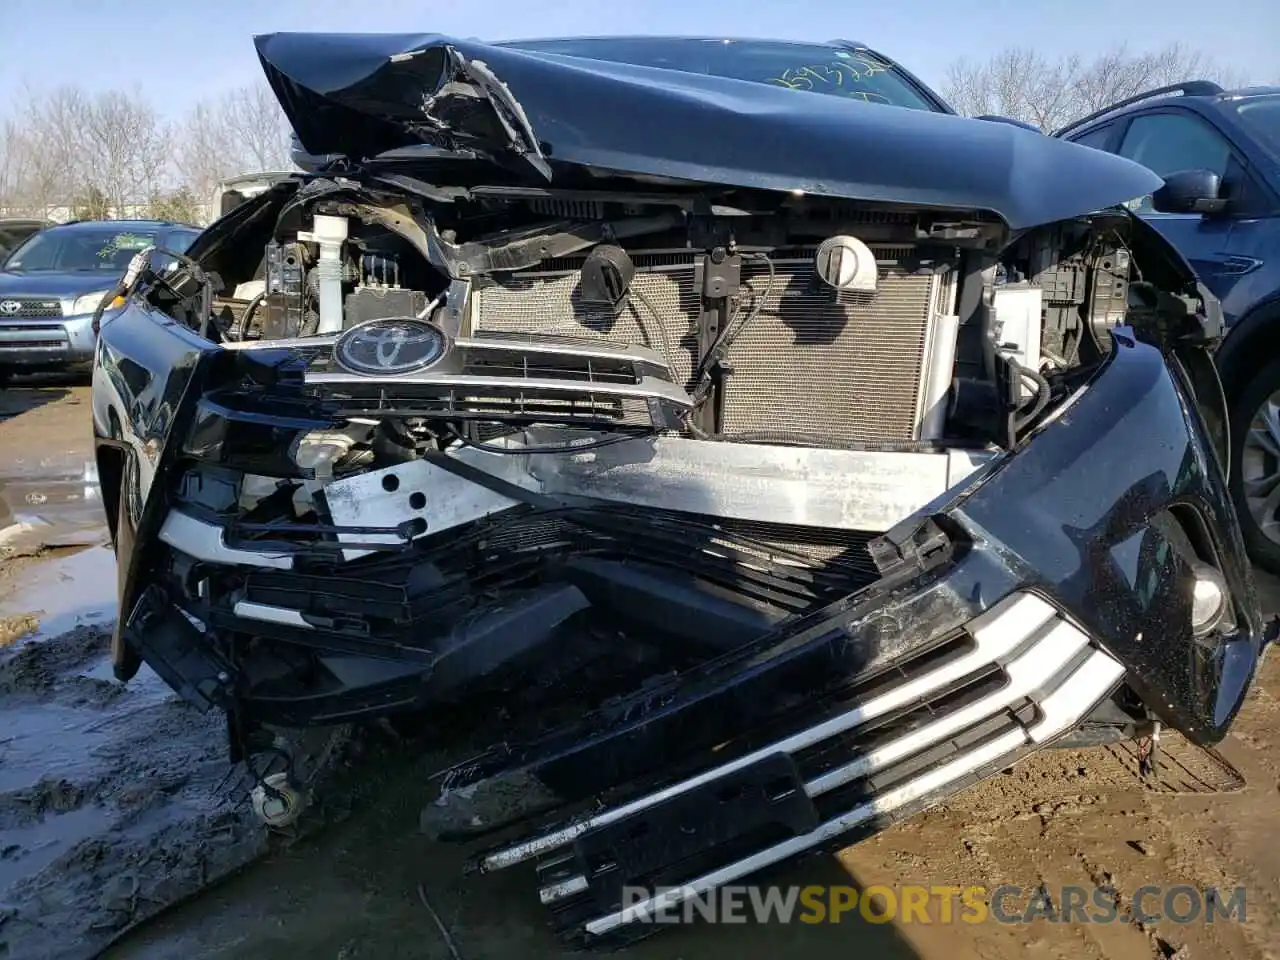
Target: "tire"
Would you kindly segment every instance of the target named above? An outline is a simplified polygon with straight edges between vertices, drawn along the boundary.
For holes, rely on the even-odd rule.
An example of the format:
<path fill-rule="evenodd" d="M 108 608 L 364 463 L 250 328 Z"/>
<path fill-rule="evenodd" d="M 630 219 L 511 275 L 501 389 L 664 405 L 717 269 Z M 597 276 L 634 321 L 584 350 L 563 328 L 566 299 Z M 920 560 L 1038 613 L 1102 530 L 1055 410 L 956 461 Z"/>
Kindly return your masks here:
<path fill-rule="evenodd" d="M 1249 554 L 1254 563 L 1272 573 L 1280 575 L 1280 358 L 1263 367 L 1241 390 L 1232 408 L 1231 423 L 1231 463 L 1229 487 Z M 1265 530 L 1260 521 L 1269 517 Z M 1269 402 L 1273 408 L 1269 413 L 1264 408 Z M 1263 428 L 1269 419 L 1272 425 L 1270 429 Z"/>
<path fill-rule="evenodd" d="M 6 367 L 0 367 L 0 390 L 6 389 L 10 384 L 12 377 L 12 371 Z"/>

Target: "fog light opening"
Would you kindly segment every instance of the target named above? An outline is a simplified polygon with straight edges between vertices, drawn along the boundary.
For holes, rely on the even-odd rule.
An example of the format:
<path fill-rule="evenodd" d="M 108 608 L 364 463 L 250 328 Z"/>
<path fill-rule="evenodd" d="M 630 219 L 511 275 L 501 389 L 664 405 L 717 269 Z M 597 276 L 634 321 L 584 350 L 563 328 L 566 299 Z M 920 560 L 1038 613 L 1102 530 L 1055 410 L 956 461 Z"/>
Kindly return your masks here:
<path fill-rule="evenodd" d="M 290 445 L 289 456 L 300 469 L 310 472 L 316 479 L 328 479 L 332 476 L 335 465 L 350 453 L 355 441 L 352 436 L 340 432 L 315 431 L 297 436 Z"/>
<path fill-rule="evenodd" d="M 1229 604 L 1229 594 L 1225 580 L 1220 572 L 1208 564 L 1201 563 L 1193 566 L 1192 600 L 1191 607 L 1191 623 L 1194 634 L 1200 637 L 1207 635 L 1219 627 L 1226 617 Z"/>

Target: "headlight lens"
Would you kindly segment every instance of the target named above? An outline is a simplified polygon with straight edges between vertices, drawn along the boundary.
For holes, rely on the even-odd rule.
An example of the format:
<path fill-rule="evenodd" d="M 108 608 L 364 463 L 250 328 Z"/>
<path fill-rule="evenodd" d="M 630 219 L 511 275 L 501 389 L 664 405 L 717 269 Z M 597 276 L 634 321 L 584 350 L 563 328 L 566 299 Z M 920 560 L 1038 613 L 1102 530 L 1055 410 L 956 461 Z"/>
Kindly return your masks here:
<path fill-rule="evenodd" d="M 1195 636 L 1205 636 L 1220 626 L 1226 618 L 1229 607 L 1229 595 L 1227 585 L 1220 572 L 1207 564 L 1196 564 L 1193 569 L 1191 625 Z"/>
<path fill-rule="evenodd" d="M 102 301 L 106 297 L 112 292 L 110 289 L 83 295 L 75 299 L 71 314 L 76 315 L 94 312 Z M 122 305 L 124 301 L 124 297 L 116 297 L 107 307 L 112 308 Z"/>

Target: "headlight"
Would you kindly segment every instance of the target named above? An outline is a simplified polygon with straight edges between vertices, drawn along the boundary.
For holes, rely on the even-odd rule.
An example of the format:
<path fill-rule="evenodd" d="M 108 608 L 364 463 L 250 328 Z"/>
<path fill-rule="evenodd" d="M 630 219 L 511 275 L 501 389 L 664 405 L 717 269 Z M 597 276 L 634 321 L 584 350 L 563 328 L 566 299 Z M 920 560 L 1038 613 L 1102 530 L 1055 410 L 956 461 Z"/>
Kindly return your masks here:
<path fill-rule="evenodd" d="M 1229 611 L 1229 594 L 1227 585 L 1220 572 L 1207 564 L 1200 563 L 1193 566 L 1192 601 L 1191 616 L 1193 633 L 1197 636 L 1205 636 L 1221 626 L 1226 619 Z"/>
<path fill-rule="evenodd" d="M 94 312 L 105 297 L 111 294 L 111 289 L 83 295 L 75 299 L 72 309 L 72 314 L 77 315 Z M 116 297 L 107 307 L 115 307 L 124 304 L 124 297 Z"/>

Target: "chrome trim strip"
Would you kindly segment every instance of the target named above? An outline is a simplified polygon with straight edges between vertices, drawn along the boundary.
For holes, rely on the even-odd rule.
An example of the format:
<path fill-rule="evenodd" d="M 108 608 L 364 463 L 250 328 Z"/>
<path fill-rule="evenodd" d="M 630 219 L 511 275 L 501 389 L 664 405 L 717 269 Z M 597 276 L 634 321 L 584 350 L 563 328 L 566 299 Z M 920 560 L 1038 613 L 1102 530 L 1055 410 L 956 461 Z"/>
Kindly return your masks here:
<path fill-rule="evenodd" d="M 281 569 L 293 569 L 293 557 L 287 553 L 276 553 L 228 547 L 225 541 L 225 530 L 220 526 L 205 522 L 175 509 L 170 511 L 166 517 L 159 534 L 161 541 L 180 551 L 207 562 Z"/>
<path fill-rule="evenodd" d="M 804 784 L 808 796 L 815 797 L 903 760 L 964 730 L 1029 696 L 1060 673 L 1089 643 L 1088 637 L 1064 621 L 1060 621 L 1008 666 L 1009 683 L 979 700 L 913 732 L 862 755 L 845 765 L 828 771 Z M 587 888 L 586 877 L 574 877 L 540 889 L 542 903 L 549 903 Z"/>
<path fill-rule="evenodd" d="M 817 796 L 904 759 L 965 729 L 1030 695 L 1064 669 L 1075 656 L 1090 643 L 1087 637 L 1066 622 L 1060 622 L 1039 641 L 1008 666 L 1009 683 L 997 691 L 910 734 L 860 756 L 849 764 L 829 771 L 804 785 L 810 796 Z"/>
<path fill-rule="evenodd" d="M 837 837 L 868 820 L 921 799 L 1014 752 L 1032 742 L 1042 742 L 1062 732 L 1079 719 L 1110 690 L 1123 673 L 1123 668 L 1103 651 L 1098 650 L 1041 704 L 1044 718 L 1028 731 L 1014 730 L 826 822 L 808 834 L 789 839 L 674 888 L 584 924 L 587 933 L 599 935 L 650 916 L 695 895 L 730 882 Z"/>
<path fill-rule="evenodd" d="M 1011 731 L 986 745 L 826 822 L 813 832 L 793 838 L 700 877 L 688 883 L 589 922 L 584 926 L 587 932 L 599 936 L 625 924 L 641 920 L 699 893 L 717 887 L 794 855 L 835 837 L 879 814 L 903 805 L 964 776 L 1016 750 L 1023 743 L 1024 735 L 1021 731 Z"/>
<path fill-rule="evenodd" d="M 282 607 L 249 601 L 241 600 L 234 604 L 233 611 L 236 616 L 310 630 L 315 627 L 304 619 L 300 611 Z"/>

